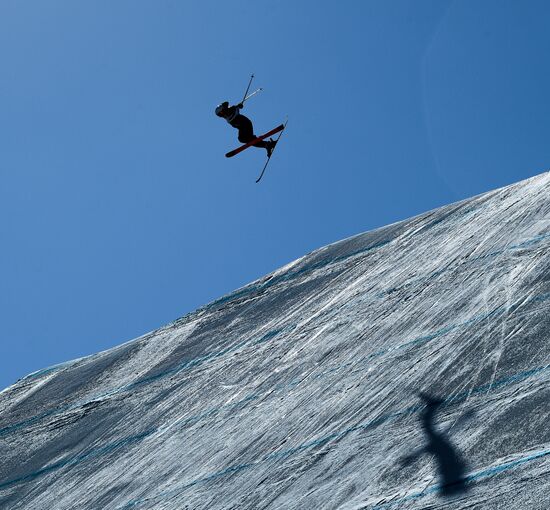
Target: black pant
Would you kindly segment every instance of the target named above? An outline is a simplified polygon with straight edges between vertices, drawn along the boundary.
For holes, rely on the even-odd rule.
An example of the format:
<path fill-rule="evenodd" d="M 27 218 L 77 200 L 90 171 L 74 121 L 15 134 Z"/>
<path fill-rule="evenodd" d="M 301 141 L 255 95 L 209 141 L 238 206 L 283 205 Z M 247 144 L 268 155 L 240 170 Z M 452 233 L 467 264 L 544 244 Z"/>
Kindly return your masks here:
<path fill-rule="evenodd" d="M 242 143 L 247 143 L 251 141 L 256 137 L 254 134 L 252 122 L 246 116 L 239 114 L 231 122 L 232 126 L 238 129 L 238 140 Z M 268 143 L 262 140 L 255 144 L 254 145 L 255 147 L 264 148 L 268 147 Z"/>

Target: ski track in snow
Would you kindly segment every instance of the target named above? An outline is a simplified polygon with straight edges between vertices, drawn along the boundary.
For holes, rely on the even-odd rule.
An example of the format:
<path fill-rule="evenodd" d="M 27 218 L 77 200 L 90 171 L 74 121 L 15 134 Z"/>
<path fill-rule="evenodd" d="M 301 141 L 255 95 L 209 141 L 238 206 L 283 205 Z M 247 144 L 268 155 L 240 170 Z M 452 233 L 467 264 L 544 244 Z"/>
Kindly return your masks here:
<path fill-rule="evenodd" d="M 550 259 L 550 174 L 543 175 L 324 247 L 155 331 L 111 350 L 34 372 L 0 393 L 0 509 L 265 509 L 506 508 L 550 508 L 550 435 L 547 406 L 550 378 Z M 421 423 L 427 406 L 418 396 L 420 391 L 442 398 L 434 425 L 465 461 L 462 493 L 444 496 L 434 455 L 418 454 L 409 466 L 401 463 L 412 452 L 423 452 L 427 439 Z"/>

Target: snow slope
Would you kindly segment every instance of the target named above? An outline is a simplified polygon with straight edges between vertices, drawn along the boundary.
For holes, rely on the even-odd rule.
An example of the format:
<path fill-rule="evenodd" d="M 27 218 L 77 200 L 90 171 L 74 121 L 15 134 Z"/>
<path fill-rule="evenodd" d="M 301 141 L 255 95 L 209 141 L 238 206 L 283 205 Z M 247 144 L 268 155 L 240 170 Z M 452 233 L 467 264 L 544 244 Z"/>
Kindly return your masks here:
<path fill-rule="evenodd" d="M 453 509 L 550 508 L 550 318 L 550 173 L 327 246 L 154 332 L 106 352 L 36 372 L 0 393 L 0 509 L 327 509 L 438 508 Z"/>

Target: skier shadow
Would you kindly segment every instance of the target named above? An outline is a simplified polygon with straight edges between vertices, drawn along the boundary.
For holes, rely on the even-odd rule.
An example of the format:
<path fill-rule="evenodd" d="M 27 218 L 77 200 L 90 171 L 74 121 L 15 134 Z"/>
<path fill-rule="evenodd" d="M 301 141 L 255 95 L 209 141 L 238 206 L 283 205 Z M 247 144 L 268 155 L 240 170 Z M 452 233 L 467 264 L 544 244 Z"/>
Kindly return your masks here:
<path fill-rule="evenodd" d="M 467 464 L 458 451 L 448 438 L 448 431 L 444 432 L 436 430 L 434 417 L 439 408 L 445 401 L 420 392 L 419 397 L 427 404 L 421 415 L 421 425 L 427 441 L 426 445 L 401 459 L 401 466 L 405 467 L 410 465 L 424 454 L 434 455 L 436 461 L 439 480 L 439 492 L 442 496 L 451 497 L 466 492 L 468 488 L 466 477 L 467 469 Z M 459 422 L 470 418 L 474 415 L 473 410 L 460 417 Z"/>

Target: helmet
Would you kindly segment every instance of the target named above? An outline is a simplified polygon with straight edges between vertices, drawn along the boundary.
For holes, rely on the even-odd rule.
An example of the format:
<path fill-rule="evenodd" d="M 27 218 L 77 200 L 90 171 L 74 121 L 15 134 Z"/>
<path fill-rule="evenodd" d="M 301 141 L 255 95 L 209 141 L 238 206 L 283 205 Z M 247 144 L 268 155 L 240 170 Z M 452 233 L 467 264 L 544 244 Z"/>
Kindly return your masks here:
<path fill-rule="evenodd" d="M 229 102 L 225 101 L 217 106 L 215 110 L 215 114 L 218 116 L 223 116 L 223 112 L 229 107 Z"/>

